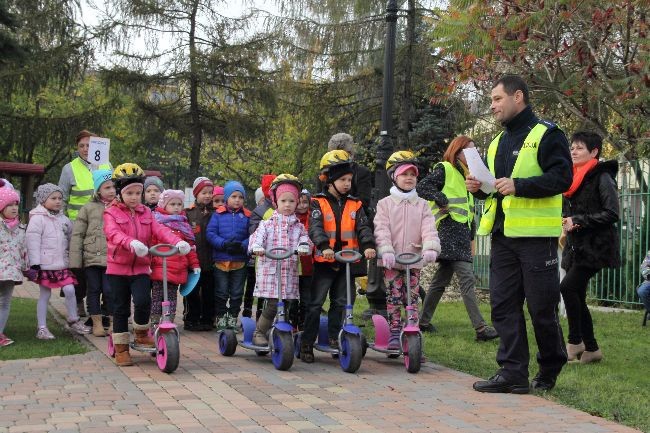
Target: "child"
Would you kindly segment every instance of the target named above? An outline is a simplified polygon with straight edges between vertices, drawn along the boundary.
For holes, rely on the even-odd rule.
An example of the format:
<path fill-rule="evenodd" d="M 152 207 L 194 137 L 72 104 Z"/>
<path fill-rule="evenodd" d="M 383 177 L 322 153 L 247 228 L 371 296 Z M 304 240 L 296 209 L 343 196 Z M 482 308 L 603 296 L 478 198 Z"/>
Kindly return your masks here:
<path fill-rule="evenodd" d="M 237 324 L 237 319 L 242 302 L 246 272 L 247 255 L 249 236 L 248 230 L 250 211 L 244 207 L 245 191 L 242 185 L 235 181 L 228 181 L 224 187 L 224 196 L 225 204 L 216 209 L 207 227 L 207 238 L 213 249 L 215 288 L 215 312 L 218 318 L 217 328 L 235 328 Z"/>
<path fill-rule="evenodd" d="M 356 198 L 348 195 L 352 186 L 353 168 L 350 155 L 345 150 L 334 150 L 324 154 L 320 164 L 321 173 L 320 178 L 324 185 L 323 192 L 315 195 L 311 202 L 311 213 L 309 223 L 309 235 L 315 247 L 313 279 L 311 289 L 311 297 L 306 315 L 299 357 L 305 362 L 314 363 L 313 346 L 319 327 L 321 309 L 328 294 L 330 298 L 330 306 L 328 314 L 328 333 L 330 346 L 338 348 L 337 336 L 342 326 L 344 308 L 347 302 L 346 266 L 335 261 L 335 252 L 347 249 L 362 251 L 367 260 L 375 257 L 375 240 L 367 217 L 362 207 L 362 202 Z M 366 262 L 363 260 L 350 266 L 352 277 L 366 274 Z M 356 292 L 352 291 L 352 304 Z"/>
<path fill-rule="evenodd" d="M 120 165 L 114 170 L 113 175 L 117 198 L 104 212 L 104 231 L 107 243 L 107 273 L 113 296 L 114 304 L 113 341 L 115 349 L 115 361 L 118 366 L 127 366 L 132 365 L 129 349 L 130 337 L 127 324 L 131 313 L 131 303 L 133 299 L 134 309 L 133 325 L 135 336 L 135 344 L 147 347 L 154 347 L 153 338 L 148 335 L 151 304 L 150 279 L 149 277 L 151 260 L 148 254 L 154 236 L 162 242 L 176 245 L 182 255 L 190 253 L 190 245 L 175 235 L 167 228 L 155 220 L 150 209 L 141 203 L 144 180 L 144 172 L 137 164 L 125 163 Z"/>
<path fill-rule="evenodd" d="M 643 262 L 641 263 L 640 270 L 643 280 L 642 284 L 637 288 L 637 292 L 641 301 L 645 307 L 646 311 L 650 311 L 650 252 L 649 250 Z"/>
<path fill-rule="evenodd" d="M 183 210 L 184 202 L 184 192 L 179 190 L 165 190 L 160 196 L 158 206 L 153 214 L 157 221 L 167 227 L 177 236 L 192 245 L 196 239 Z M 171 322 L 173 322 L 176 313 L 177 293 L 179 285 L 187 282 L 188 270 L 199 275 L 201 271 L 198 256 L 194 250 L 185 256 L 175 255 L 167 258 L 167 280 L 168 298 L 170 305 Z M 151 275 L 152 285 L 151 323 L 156 326 L 159 322 L 162 314 L 162 303 L 164 298 L 163 289 L 163 261 L 161 257 L 152 256 L 152 271 Z M 160 243 L 154 234 L 152 244 Z"/>
<path fill-rule="evenodd" d="M 292 324 L 298 329 L 302 330 L 304 327 L 305 316 L 310 297 L 310 289 L 312 280 L 313 266 L 313 257 L 310 255 L 304 255 L 300 257 L 299 282 L 299 299 L 298 308 L 292 311 Z M 311 194 L 307 189 L 303 189 L 300 194 L 299 201 L 296 210 L 296 215 L 299 221 L 308 229 L 309 225 L 309 211 L 311 200 Z"/>
<path fill-rule="evenodd" d="M 265 298 L 264 308 L 258 320 L 252 341 L 254 345 L 264 346 L 268 345 L 267 333 L 271 327 L 277 312 L 278 288 L 277 261 L 264 256 L 265 250 L 271 249 L 275 247 L 285 247 L 292 251 L 297 250 L 299 255 L 304 256 L 309 254 L 312 246 L 305 228 L 296 217 L 295 212 L 298 201 L 301 185 L 295 177 L 289 174 L 281 174 L 275 180 L 271 188 L 271 199 L 276 209 L 268 220 L 261 221 L 258 227 L 249 240 L 249 251 L 258 256 L 256 271 L 256 283 L 254 295 L 259 298 Z M 295 300 L 299 298 L 298 283 L 298 259 L 294 255 L 281 262 L 282 299 Z"/>
<path fill-rule="evenodd" d="M 387 349 L 400 349 L 401 313 L 400 305 L 407 305 L 406 273 L 403 265 L 396 263 L 395 258 L 402 253 L 417 253 L 422 255 L 422 261 L 410 265 L 411 303 L 416 308 L 412 312 L 417 323 L 417 306 L 420 288 L 419 283 L 420 271 L 424 264 L 435 262 L 437 256 L 441 249 L 436 229 L 436 221 L 426 200 L 418 197 L 415 187 L 417 183 L 418 169 L 414 163 L 415 157 L 411 152 L 402 151 L 392 154 L 386 165 L 388 175 L 393 183 L 389 196 L 378 201 L 376 215 L 374 219 L 374 231 L 378 253 L 381 258 L 379 265 L 384 267 L 383 275 L 386 288 L 387 310 L 390 321 L 390 329 L 391 333 Z"/>
<path fill-rule="evenodd" d="M 224 204 L 224 188 L 220 186 L 215 186 L 213 191 L 212 202 L 213 208 L 215 209 Z"/>
<path fill-rule="evenodd" d="M 18 216 L 20 198 L 18 194 L 9 183 L 0 179 L 0 308 L 0 347 L 7 346 L 15 342 L 3 333 L 9 316 L 12 294 L 15 285 L 23 283 L 23 271 L 27 271 L 27 254 L 25 244 L 25 226 L 20 223 Z"/>
<path fill-rule="evenodd" d="M 153 211 L 157 207 L 160 196 L 165 190 L 162 180 L 156 176 L 147 176 L 144 182 L 144 190 L 143 194 L 144 204 L 148 207 Z"/>
<path fill-rule="evenodd" d="M 183 321 L 185 331 L 211 331 L 214 326 L 214 290 L 212 248 L 206 237 L 206 229 L 214 210 L 212 203 L 215 188 L 213 182 L 206 177 L 197 177 L 193 183 L 193 194 L 195 201 L 185 212 L 189 223 L 192 228 L 195 237 L 196 251 L 198 255 L 201 270 L 201 276 L 195 288 L 183 299 L 184 307 Z"/>
<path fill-rule="evenodd" d="M 112 321 L 112 296 L 106 275 L 106 240 L 103 230 L 103 213 L 115 198 L 115 187 L 111 178 L 113 173 L 109 170 L 102 169 L 92 172 L 95 194 L 92 199 L 80 209 L 74 223 L 70 248 L 70 268 L 75 269 L 84 269 L 87 285 L 87 308 L 92 320 L 92 332 L 94 336 L 101 337 L 106 336 L 102 322 L 100 296 L 102 296 L 106 305 L 109 316 Z"/>
<path fill-rule="evenodd" d="M 72 229 L 72 222 L 62 213 L 63 201 L 63 192 L 61 188 L 50 183 L 39 186 L 34 195 L 38 206 L 29 213 L 30 218 L 26 233 L 26 244 L 32 271 L 32 280 L 40 286 L 40 294 L 37 306 L 37 313 L 38 327 L 36 337 L 43 340 L 54 339 L 54 335 L 46 327 L 47 309 L 52 289 L 59 288 L 63 291 L 68 315 L 67 321 L 70 329 L 79 334 L 86 334 L 91 332 L 90 328 L 84 325 L 79 318 L 74 286 L 77 280 L 69 269 L 69 257 L 68 250 Z"/>

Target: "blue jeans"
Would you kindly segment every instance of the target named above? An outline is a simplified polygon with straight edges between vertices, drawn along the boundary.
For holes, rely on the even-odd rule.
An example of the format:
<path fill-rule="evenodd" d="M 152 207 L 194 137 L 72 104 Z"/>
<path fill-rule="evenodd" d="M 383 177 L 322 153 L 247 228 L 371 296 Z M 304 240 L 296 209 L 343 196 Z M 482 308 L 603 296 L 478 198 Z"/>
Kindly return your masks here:
<path fill-rule="evenodd" d="M 645 280 L 637 289 L 637 292 L 639 296 L 647 311 L 650 311 L 650 281 Z"/>
<path fill-rule="evenodd" d="M 217 317 L 223 317 L 227 312 L 233 317 L 238 317 L 243 298 L 244 292 L 244 286 L 248 269 L 244 267 L 240 269 L 227 272 L 216 269 L 214 270 L 215 290 L 215 313 Z"/>

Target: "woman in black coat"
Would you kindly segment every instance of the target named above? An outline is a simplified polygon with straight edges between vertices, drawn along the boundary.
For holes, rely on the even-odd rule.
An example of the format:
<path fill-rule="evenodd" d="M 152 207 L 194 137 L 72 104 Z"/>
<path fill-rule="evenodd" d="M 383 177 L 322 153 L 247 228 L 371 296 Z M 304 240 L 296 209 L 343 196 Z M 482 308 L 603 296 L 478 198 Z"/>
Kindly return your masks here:
<path fill-rule="evenodd" d="M 562 267 L 568 272 L 561 283 L 561 292 L 565 303 L 569 327 L 567 350 L 569 361 L 588 363 L 601 360 L 603 356 L 595 338 L 592 320 L 586 301 L 586 293 L 589 279 L 604 267 L 620 267 L 619 235 L 615 224 L 619 219 L 619 205 L 616 181 L 618 166 L 616 161 L 599 162 L 598 157 L 602 148 L 602 138 L 597 134 L 589 132 L 576 132 L 571 139 L 571 152 L 574 178 L 570 189 L 564 194 L 563 209 L 563 226 L 568 238 L 562 255 Z"/>

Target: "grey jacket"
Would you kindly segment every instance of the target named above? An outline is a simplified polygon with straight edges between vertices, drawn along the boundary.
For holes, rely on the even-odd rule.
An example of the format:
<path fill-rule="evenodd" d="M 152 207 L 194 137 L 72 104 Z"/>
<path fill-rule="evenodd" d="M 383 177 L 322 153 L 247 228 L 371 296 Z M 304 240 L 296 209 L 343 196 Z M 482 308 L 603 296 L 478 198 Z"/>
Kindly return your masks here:
<path fill-rule="evenodd" d="M 93 199 L 81 208 L 74 223 L 70 247 L 70 268 L 79 268 L 91 266 L 97 266 L 106 267 L 107 244 L 105 235 L 103 231 L 103 216 L 105 205 L 94 196 Z"/>

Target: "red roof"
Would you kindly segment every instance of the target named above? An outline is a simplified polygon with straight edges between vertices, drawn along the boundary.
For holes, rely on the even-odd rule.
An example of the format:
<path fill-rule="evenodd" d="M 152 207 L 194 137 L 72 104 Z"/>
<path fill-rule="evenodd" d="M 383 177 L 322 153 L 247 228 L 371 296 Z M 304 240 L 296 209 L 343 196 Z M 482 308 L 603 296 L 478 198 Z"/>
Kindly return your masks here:
<path fill-rule="evenodd" d="M 156 170 L 147 170 L 145 169 L 144 171 L 146 176 L 155 176 L 161 178 L 162 178 L 162 174 L 160 171 Z"/>
<path fill-rule="evenodd" d="M 0 171 L 8 174 L 21 175 L 25 175 L 44 174 L 44 166 L 40 164 L 34 164 L 11 162 L 0 162 Z"/>

